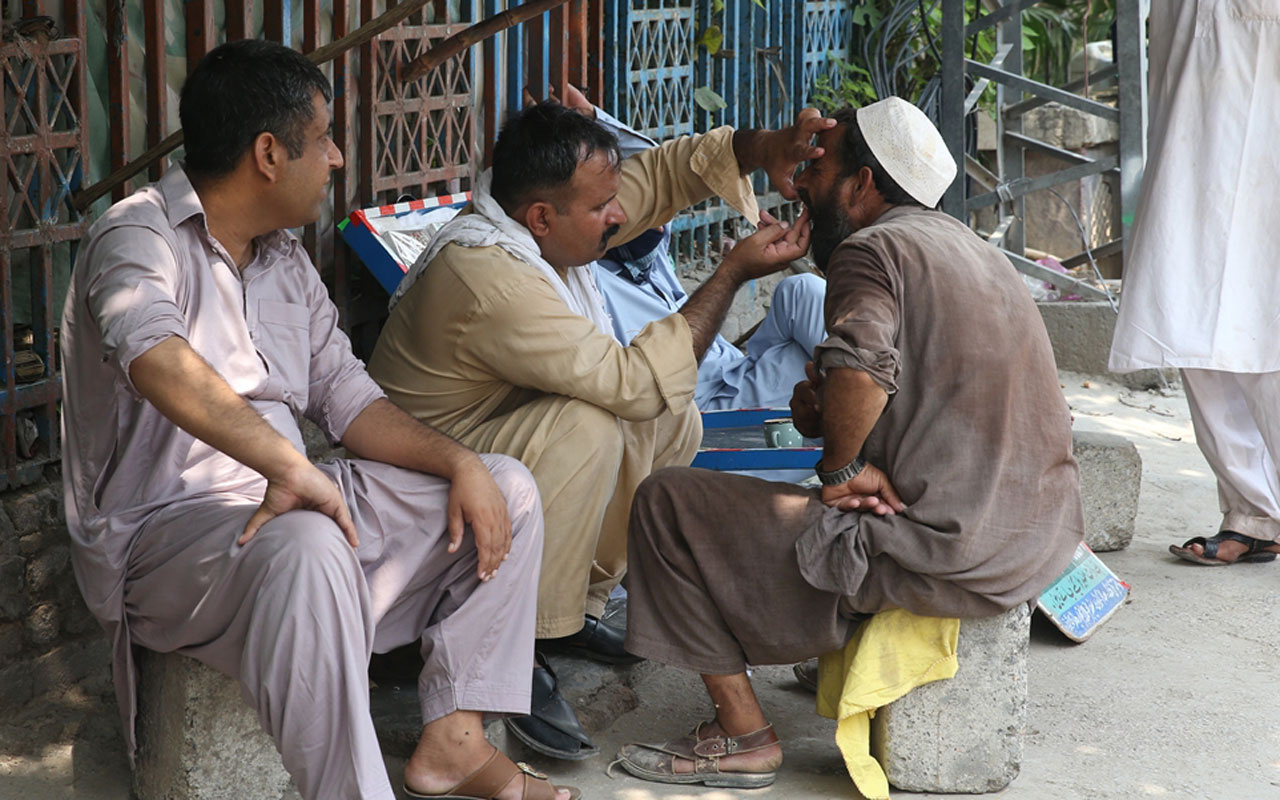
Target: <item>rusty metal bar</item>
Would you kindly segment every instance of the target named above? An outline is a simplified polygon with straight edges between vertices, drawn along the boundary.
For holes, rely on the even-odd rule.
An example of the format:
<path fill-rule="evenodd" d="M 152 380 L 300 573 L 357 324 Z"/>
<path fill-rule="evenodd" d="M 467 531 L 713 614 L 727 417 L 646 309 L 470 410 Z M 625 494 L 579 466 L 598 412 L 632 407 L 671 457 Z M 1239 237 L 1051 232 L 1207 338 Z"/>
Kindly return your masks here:
<path fill-rule="evenodd" d="M 291 46 L 292 35 L 291 26 L 291 9 L 292 3 L 285 0 L 264 0 L 263 23 L 263 35 L 265 39 Z"/>
<path fill-rule="evenodd" d="M 551 11 L 549 15 L 549 36 L 548 41 L 550 70 L 548 75 L 551 90 L 562 103 L 566 101 L 570 79 L 571 64 L 569 58 L 569 41 L 570 27 L 568 19 L 568 2 Z"/>
<path fill-rule="evenodd" d="M 320 35 L 319 0 L 303 0 L 302 48 L 304 52 L 313 52 L 318 48 Z M 318 223 L 312 223 L 304 227 L 302 240 L 305 248 L 309 254 L 316 269 L 320 269 L 322 247 L 318 233 Z"/>
<path fill-rule="evenodd" d="M 83 37 L 86 29 L 85 22 L 85 5 L 83 0 L 64 0 L 63 7 L 63 29 L 66 37 L 79 39 Z"/>
<path fill-rule="evenodd" d="M 605 21 L 604 0 L 588 0 L 588 18 L 587 29 L 589 36 L 586 56 L 587 60 L 586 67 L 587 73 L 585 90 L 590 101 L 597 106 L 603 105 L 605 88 Z"/>
<path fill-rule="evenodd" d="M 166 70 L 164 5 L 162 0 L 145 0 L 144 7 L 145 42 L 144 55 L 147 95 L 147 118 L 146 122 L 148 147 L 154 147 L 163 138 L 167 115 L 167 85 Z M 164 172 L 164 162 L 158 162 L 150 167 L 149 178 L 157 181 Z M 230 7 L 227 12 L 230 18 Z M 118 165 L 113 163 L 113 169 Z"/>
<path fill-rule="evenodd" d="M 549 88 L 549 76 L 546 69 L 547 37 L 545 15 L 538 15 L 529 20 L 525 26 L 526 40 L 526 75 L 527 87 L 537 100 L 546 99 Z"/>
<path fill-rule="evenodd" d="M 375 53 L 376 43 L 371 42 L 361 49 L 360 58 L 360 68 L 361 100 L 358 104 L 358 139 L 361 151 L 358 167 L 358 201 L 362 204 L 371 200 L 374 194 L 373 181 L 375 166 L 373 162 L 375 149 L 374 104 L 376 97 Z M 361 19 L 368 19 L 376 13 L 374 0 L 361 0 Z"/>
<path fill-rule="evenodd" d="M 4 372 L 3 379 L 4 396 L 0 407 L 3 423 L 3 466 L 7 472 L 16 465 L 16 440 L 15 419 L 16 383 L 14 349 L 14 327 L 12 309 L 12 262 L 9 247 L 0 248 L 0 331 L 3 335 Z"/>
<path fill-rule="evenodd" d="M 227 41 L 236 41 L 248 38 L 252 35 L 253 19 L 253 0 L 225 0 L 226 36 Z M 149 4 L 155 0 L 148 0 Z"/>
<path fill-rule="evenodd" d="M 127 14 L 123 1 L 113 0 L 107 3 L 107 51 L 109 136 L 110 146 L 110 169 L 115 170 L 127 163 L 130 138 L 128 41 Z M 121 200 L 129 192 L 129 182 L 125 181 L 112 190 L 112 202 Z"/>
<path fill-rule="evenodd" d="M 333 173 L 332 184 L 333 213 L 335 222 L 345 218 L 349 212 L 351 195 L 351 177 L 354 161 L 351 98 L 350 53 L 344 52 L 335 58 L 333 63 L 334 117 L 334 141 L 344 158 L 344 166 Z M 348 281 L 349 249 L 335 243 L 333 250 L 333 300 L 338 310 L 340 324 L 345 325 L 348 318 L 350 301 Z M 350 10 L 348 0 L 332 0 L 332 36 L 336 41 L 347 34 Z"/>
<path fill-rule="evenodd" d="M 583 0 L 572 0 L 569 4 L 562 7 L 566 14 L 568 31 L 567 42 L 567 57 L 569 65 L 567 81 L 580 88 L 588 86 L 586 53 L 588 45 L 587 20 L 587 3 Z"/>
<path fill-rule="evenodd" d="M 497 37 L 490 37 L 484 41 L 482 65 L 484 93 L 482 98 L 483 108 L 483 160 L 486 165 L 491 161 L 493 144 L 496 140 L 499 124 L 499 117 L 503 92 L 499 84 L 502 74 L 499 65 L 500 44 Z M 500 0 L 484 0 L 483 13 L 488 17 L 497 14 Z M 507 36 L 519 34 L 508 32 Z"/>
<path fill-rule="evenodd" d="M 212 0 L 184 0 L 186 24 L 186 45 L 188 72 L 193 71 L 205 54 L 214 47 L 216 33 L 213 4 Z"/>

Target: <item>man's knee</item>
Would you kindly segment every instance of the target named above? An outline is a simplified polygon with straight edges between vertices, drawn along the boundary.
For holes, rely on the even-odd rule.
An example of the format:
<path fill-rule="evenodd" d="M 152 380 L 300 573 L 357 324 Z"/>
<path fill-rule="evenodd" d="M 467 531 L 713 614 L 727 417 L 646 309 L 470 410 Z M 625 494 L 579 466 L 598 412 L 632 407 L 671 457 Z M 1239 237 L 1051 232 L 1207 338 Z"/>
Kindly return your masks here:
<path fill-rule="evenodd" d="M 826 280 L 809 272 L 789 276 L 780 281 L 774 291 L 773 300 L 774 304 L 791 305 L 809 302 L 816 299 L 820 304 L 825 298 Z"/>
<path fill-rule="evenodd" d="M 506 501 L 514 535 L 540 536 L 542 515 L 541 502 L 535 478 L 528 468 L 516 458 L 500 454 L 483 454 L 481 457 Z"/>
<path fill-rule="evenodd" d="M 274 518 L 266 523 L 246 546 L 245 556 L 264 562 L 268 570 L 268 580 L 272 577 L 288 580 L 304 579 L 309 576 L 323 576 L 326 582 L 336 587 L 350 585 L 349 579 L 361 569 L 354 549 L 336 523 L 324 513 L 305 510 L 294 510 Z"/>
<path fill-rule="evenodd" d="M 612 464 L 616 467 L 621 461 L 623 450 L 623 436 L 619 418 L 612 413 L 594 404 L 577 400 L 570 400 L 560 412 L 556 425 L 555 447 L 563 453 L 552 458 L 552 462 L 567 458 L 587 460 L 604 465 Z"/>
<path fill-rule="evenodd" d="M 698 471 L 687 467 L 667 467 L 656 471 L 644 479 L 636 489 L 632 506 L 629 536 L 634 541 L 663 526 L 654 524 L 656 520 L 669 518 L 674 494 L 689 485 L 690 480 L 696 478 Z"/>

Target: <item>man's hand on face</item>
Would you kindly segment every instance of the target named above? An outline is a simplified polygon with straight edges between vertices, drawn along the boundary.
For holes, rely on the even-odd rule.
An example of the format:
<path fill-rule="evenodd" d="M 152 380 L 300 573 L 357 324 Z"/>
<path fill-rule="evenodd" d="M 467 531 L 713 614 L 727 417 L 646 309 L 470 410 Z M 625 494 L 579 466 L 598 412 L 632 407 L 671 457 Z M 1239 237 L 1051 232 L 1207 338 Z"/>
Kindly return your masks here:
<path fill-rule="evenodd" d="M 820 391 L 824 377 L 811 360 L 805 364 L 807 379 L 795 385 L 790 403 L 793 423 L 798 431 L 804 436 L 810 438 L 822 437 Z"/>
<path fill-rule="evenodd" d="M 778 271 L 808 252 L 810 235 L 809 212 L 805 209 L 792 226 L 777 220 L 765 212 L 761 212 L 761 225 L 755 233 L 739 241 L 725 257 L 721 267 L 733 270 L 740 283 L 762 277 Z"/>
<path fill-rule="evenodd" d="M 799 113 L 793 125 L 776 131 L 767 131 L 765 144 L 761 156 L 761 165 L 768 175 L 773 186 L 788 200 L 794 200 L 798 197 L 793 182 L 798 166 L 804 162 L 819 159 L 825 152 L 824 148 L 813 145 L 815 135 L 836 126 L 836 120 L 825 117 L 815 108 L 806 108 Z"/>
<path fill-rule="evenodd" d="M 338 488 L 331 479 L 313 465 L 303 460 L 295 467 L 289 469 L 281 477 L 269 479 L 263 502 L 250 518 L 237 544 L 245 545 L 254 537 L 262 525 L 275 517 L 296 509 L 314 510 L 329 516 L 337 524 L 352 547 L 358 547 L 358 537 L 344 500 Z"/>
<path fill-rule="evenodd" d="M 448 501 L 449 553 L 457 552 L 461 544 L 465 526 L 470 525 L 474 536 L 478 555 L 477 576 L 483 581 L 490 580 L 510 550 L 512 530 L 505 498 L 488 470 L 478 458 L 472 458 L 454 472 Z"/>
<path fill-rule="evenodd" d="M 894 514 L 904 511 L 906 507 L 884 473 L 873 465 L 867 464 L 859 474 L 843 484 L 822 487 L 821 496 L 823 503 L 830 507 L 848 511 L 861 511 L 873 513 L 881 516 Z"/>

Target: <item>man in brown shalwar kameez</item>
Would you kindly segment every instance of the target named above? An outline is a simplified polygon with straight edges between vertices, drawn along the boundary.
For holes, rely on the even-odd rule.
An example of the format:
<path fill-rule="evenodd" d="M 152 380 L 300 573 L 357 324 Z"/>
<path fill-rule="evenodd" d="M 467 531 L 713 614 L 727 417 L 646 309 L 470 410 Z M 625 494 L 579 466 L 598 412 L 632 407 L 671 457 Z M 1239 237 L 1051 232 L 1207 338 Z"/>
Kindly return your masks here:
<path fill-rule="evenodd" d="M 628 651 L 702 673 L 717 716 L 685 737 L 660 745 L 626 745 L 618 755 L 621 766 L 647 780 L 745 788 L 770 784 L 783 757 L 779 741 L 766 721 L 744 670 L 747 664 L 792 663 L 843 647 L 859 616 L 897 607 L 927 616 L 970 617 L 994 615 L 1032 599 L 1066 566 L 1083 532 L 1077 466 L 1072 456 L 1070 421 L 1045 328 L 1025 287 L 1005 257 L 952 217 L 932 210 L 956 173 L 940 136 L 922 112 L 897 97 L 836 115 L 839 126 L 818 136 L 826 152 L 797 178 L 796 187 L 813 216 L 813 253 L 828 280 L 825 314 L 829 338 L 816 349 L 808 380 L 797 385 L 791 406 L 798 429 L 824 439 L 824 455 L 816 466 L 822 491 L 693 469 L 663 469 L 639 487 L 630 523 Z"/>

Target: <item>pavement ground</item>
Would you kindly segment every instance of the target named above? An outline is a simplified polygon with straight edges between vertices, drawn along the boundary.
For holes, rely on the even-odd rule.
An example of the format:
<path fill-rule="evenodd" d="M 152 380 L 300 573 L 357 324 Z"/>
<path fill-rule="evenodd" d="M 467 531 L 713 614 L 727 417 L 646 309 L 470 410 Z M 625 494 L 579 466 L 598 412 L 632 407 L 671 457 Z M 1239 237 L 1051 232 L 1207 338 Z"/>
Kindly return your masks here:
<path fill-rule="evenodd" d="M 1182 391 L 1138 392 L 1108 381 L 1063 372 L 1062 382 L 1079 430 L 1123 434 L 1135 443 L 1143 459 L 1143 481 L 1135 535 L 1129 549 L 1100 556 L 1133 589 L 1131 601 L 1085 644 L 1072 644 L 1040 619 L 1032 625 L 1028 723 L 1021 775 L 1005 790 L 988 796 L 1011 800 L 1067 800 L 1101 798 L 1181 800 L 1263 800 L 1280 797 L 1280 692 L 1267 688 L 1280 659 L 1280 563 L 1202 568 L 1173 558 L 1166 547 L 1195 535 L 1212 535 L 1220 519 L 1214 480 L 1196 447 Z M 751 791 L 698 789 L 645 783 L 604 769 L 619 746 L 630 741 L 660 741 L 684 732 L 712 712 L 696 675 L 645 664 L 593 702 L 609 706 L 599 719 L 608 726 L 595 735 L 602 755 L 574 765 L 542 759 L 511 746 L 510 751 L 564 782 L 579 786 L 589 800 L 731 800 L 735 798 L 857 798 L 833 740 L 834 724 L 813 714 L 813 697 L 800 691 L 786 666 L 755 670 L 755 689 L 784 742 L 786 761 L 773 787 Z M 122 800 L 128 797 L 129 776 L 120 744 L 113 703 L 91 687 L 26 711 L 0 726 L 0 799 L 11 800 Z M 399 758 L 387 757 L 393 776 L 399 776 Z M 942 795 L 894 793 L 895 797 L 932 798 Z"/>

